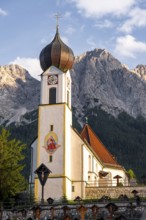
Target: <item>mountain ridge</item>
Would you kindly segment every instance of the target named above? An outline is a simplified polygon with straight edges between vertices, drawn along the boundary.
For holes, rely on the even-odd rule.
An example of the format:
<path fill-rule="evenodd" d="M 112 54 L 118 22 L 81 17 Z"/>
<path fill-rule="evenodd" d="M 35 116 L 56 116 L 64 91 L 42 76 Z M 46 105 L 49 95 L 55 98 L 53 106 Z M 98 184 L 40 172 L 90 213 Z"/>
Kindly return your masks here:
<path fill-rule="evenodd" d="M 146 100 L 145 96 L 146 88 L 146 65 L 136 65 L 135 69 L 131 70 L 115 58 L 105 49 L 95 49 L 92 51 L 88 51 L 79 56 L 76 57 L 74 65 L 71 71 L 72 83 L 72 105 L 76 111 L 75 112 L 75 116 L 79 119 L 79 123 L 83 124 L 85 112 L 85 109 L 91 109 L 96 106 L 102 109 L 108 113 L 116 117 L 123 111 L 135 118 L 140 115 L 146 118 Z M 1 103 L 0 112 L 0 122 L 3 123 L 5 118 L 7 120 L 19 122 L 21 121 L 21 116 L 30 111 L 37 108 L 39 103 L 40 89 L 40 82 L 32 77 L 27 70 L 24 69 L 17 65 L 9 65 L 7 66 L 0 66 L 0 99 Z"/>
<path fill-rule="evenodd" d="M 132 168 L 139 177 L 146 168 L 146 163 L 144 159 L 146 138 L 146 99 L 145 95 L 146 89 L 146 65 L 137 65 L 134 70 L 129 70 L 126 66 L 122 64 L 107 51 L 100 49 L 94 49 L 96 50 L 86 52 L 80 56 L 76 57 L 74 65 L 71 71 L 72 83 L 72 99 L 73 121 L 73 126 L 79 130 L 80 130 L 85 122 L 85 118 L 88 117 L 88 122 L 95 132 L 110 151 L 126 169 Z M 27 70 L 24 69 L 17 65 L 10 65 L 8 66 L 0 67 L 0 99 L 1 103 L 0 108 L 0 125 L 5 127 L 11 131 L 12 136 L 23 141 L 28 147 L 26 152 L 30 151 L 29 146 L 37 135 L 37 121 L 38 115 L 37 111 L 39 102 L 40 90 L 40 82 L 30 76 Z M 26 173 L 29 171 L 30 154 L 26 153 Z"/>
<path fill-rule="evenodd" d="M 98 106 L 107 112 L 117 117 L 120 112 L 124 111 L 133 116 L 133 117 L 137 117 L 139 114 L 146 118 L 146 99 L 144 95 L 145 94 L 146 86 L 145 75 L 146 77 L 146 66 L 139 65 L 135 69 L 131 71 L 122 64 L 108 52 L 105 50 L 98 50 L 96 49 L 86 53 L 80 57 L 76 59 L 71 73 L 73 84 L 73 92 L 72 102 L 77 111 L 76 116 L 80 118 L 80 114 L 87 108 L 93 108 L 94 106 Z M 145 68 L 145 74 L 141 75 L 141 67 Z M 136 101 L 140 103 L 140 107 L 137 107 Z M 141 92 L 140 92 L 139 88 L 137 91 L 137 85 L 141 88 Z M 138 94 L 142 93 L 142 97 Z"/>

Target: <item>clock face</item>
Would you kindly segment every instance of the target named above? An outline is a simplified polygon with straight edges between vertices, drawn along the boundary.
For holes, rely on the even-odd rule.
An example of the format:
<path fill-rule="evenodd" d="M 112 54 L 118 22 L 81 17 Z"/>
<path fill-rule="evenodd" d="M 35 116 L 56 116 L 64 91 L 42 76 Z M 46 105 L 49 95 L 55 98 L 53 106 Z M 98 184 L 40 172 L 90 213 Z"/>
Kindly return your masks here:
<path fill-rule="evenodd" d="M 49 76 L 48 77 L 48 85 L 54 85 L 58 83 L 58 76 L 56 75 L 51 75 Z"/>

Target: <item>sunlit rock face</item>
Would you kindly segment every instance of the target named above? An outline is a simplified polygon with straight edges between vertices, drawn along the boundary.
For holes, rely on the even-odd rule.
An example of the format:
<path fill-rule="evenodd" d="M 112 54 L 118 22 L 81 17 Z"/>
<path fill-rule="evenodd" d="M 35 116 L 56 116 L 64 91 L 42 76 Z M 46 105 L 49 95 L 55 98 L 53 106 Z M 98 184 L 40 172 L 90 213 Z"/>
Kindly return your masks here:
<path fill-rule="evenodd" d="M 27 112 L 37 108 L 39 102 L 40 86 L 39 88 L 40 82 L 35 79 L 31 77 L 28 71 L 17 65 L 9 65 L 5 66 L 0 66 L 0 117 L 2 122 L 2 119 L 10 119 L 14 117 L 14 120 L 20 120 L 21 116 Z"/>
<path fill-rule="evenodd" d="M 75 108 L 75 113 L 77 117 L 81 122 L 84 117 L 85 113 L 88 110 L 92 109 L 96 106 L 115 116 L 115 117 L 121 112 L 125 111 L 130 115 L 134 117 L 141 115 L 146 118 L 146 70 L 146 66 L 142 65 L 138 65 L 134 70 L 129 70 L 126 66 L 122 64 L 107 51 L 99 49 L 95 49 L 95 50 L 87 52 L 76 58 L 73 68 L 71 72 L 73 84 L 72 89 L 73 98 L 72 99 L 72 104 Z"/>

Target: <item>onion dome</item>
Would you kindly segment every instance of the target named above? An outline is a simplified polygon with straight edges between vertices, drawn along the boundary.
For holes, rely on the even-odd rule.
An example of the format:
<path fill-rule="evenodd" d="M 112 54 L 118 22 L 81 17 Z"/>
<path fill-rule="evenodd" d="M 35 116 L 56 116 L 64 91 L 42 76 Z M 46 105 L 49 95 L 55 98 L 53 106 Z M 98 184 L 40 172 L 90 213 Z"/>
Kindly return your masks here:
<path fill-rule="evenodd" d="M 40 64 L 43 71 L 46 71 L 50 66 L 54 66 L 58 68 L 63 72 L 67 72 L 67 70 L 71 69 L 73 65 L 74 59 L 74 55 L 72 50 L 65 44 L 63 42 L 60 37 L 58 30 L 58 27 L 57 27 L 55 36 L 51 43 L 49 44 L 41 51 L 40 56 Z"/>

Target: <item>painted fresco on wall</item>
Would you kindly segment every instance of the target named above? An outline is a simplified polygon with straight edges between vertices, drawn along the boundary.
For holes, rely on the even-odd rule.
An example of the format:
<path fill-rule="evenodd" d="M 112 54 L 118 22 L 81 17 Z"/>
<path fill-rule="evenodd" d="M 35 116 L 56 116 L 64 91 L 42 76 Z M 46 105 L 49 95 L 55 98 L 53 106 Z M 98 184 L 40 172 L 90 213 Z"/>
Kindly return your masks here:
<path fill-rule="evenodd" d="M 58 139 L 57 135 L 53 132 L 49 132 L 46 136 L 44 142 L 44 146 L 43 146 L 45 149 L 49 154 L 53 154 L 60 146 L 58 143 Z"/>

